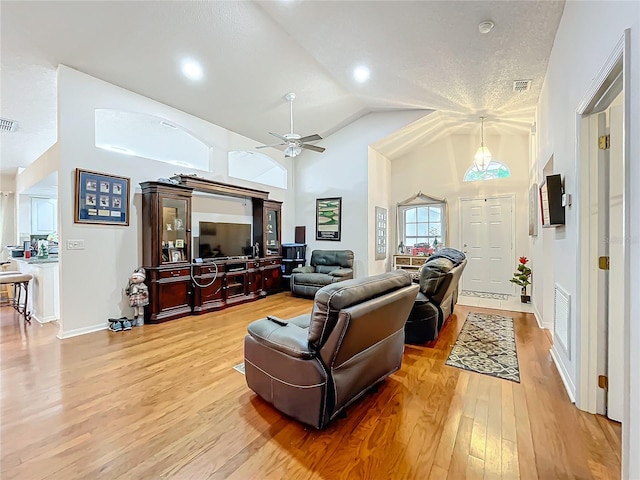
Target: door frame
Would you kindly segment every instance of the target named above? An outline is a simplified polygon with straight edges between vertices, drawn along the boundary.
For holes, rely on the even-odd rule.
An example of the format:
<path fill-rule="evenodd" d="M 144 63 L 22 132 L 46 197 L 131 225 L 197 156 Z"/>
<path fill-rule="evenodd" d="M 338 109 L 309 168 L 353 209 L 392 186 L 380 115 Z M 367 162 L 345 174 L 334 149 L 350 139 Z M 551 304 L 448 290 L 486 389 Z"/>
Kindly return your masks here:
<path fill-rule="evenodd" d="M 630 112 L 631 82 L 630 29 L 626 29 L 576 109 L 576 174 L 579 196 L 577 220 L 578 224 L 577 274 L 579 281 L 579 298 L 576 317 L 586 319 L 577 323 L 579 344 L 578 353 L 578 390 L 576 405 L 581 409 L 595 414 L 598 402 L 598 359 L 603 357 L 602 343 L 598 341 L 598 315 L 590 300 L 597 282 L 597 275 L 592 274 L 597 255 L 597 242 L 593 241 L 592 233 L 598 222 L 592 222 L 589 206 L 593 200 L 591 193 L 592 180 L 589 148 L 594 139 L 590 139 L 589 120 L 592 115 L 609 107 L 612 99 L 600 106 L 602 98 L 606 99 L 610 87 L 618 75 L 622 75 L 622 90 L 625 94 L 623 104 L 623 143 L 622 147 L 623 185 L 623 273 L 624 285 L 623 326 L 625 337 L 623 341 L 624 355 L 624 397 L 622 439 L 622 470 L 624 478 L 629 464 L 629 432 L 630 406 L 629 402 L 630 330 L 630 173 Z M 618 72 L 621 65 L 622 71 Z"/>
<path fill-rule="evenodd" d="M 506 194 L 485 195 L 470 197 L 471 196 L 462 197 L 458 197 L 459 237 L 459 244 L 461 249 L 463 249 L 463 224 L 462 205 L 463 201 L 486 199 L 509 198 L 511 201 L 511 241 L 512 259 L 514 271 L 515 271 L 516 265 L 515 261 L 517 257 L 516 250 L 516 203 L 517 197 L 516 193 L 504 193 Z M 512 295 L 518 296 L 517 290 L 515 284 L 512 286 Z"/>

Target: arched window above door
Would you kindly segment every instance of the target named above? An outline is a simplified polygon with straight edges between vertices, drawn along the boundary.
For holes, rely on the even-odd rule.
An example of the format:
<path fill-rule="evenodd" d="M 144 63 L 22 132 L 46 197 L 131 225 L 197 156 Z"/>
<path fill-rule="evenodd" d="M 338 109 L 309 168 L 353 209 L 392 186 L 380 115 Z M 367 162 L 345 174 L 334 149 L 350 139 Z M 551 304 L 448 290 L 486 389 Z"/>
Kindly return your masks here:
<path fill-rule="evenodd" d="M 462 181 L 467 182 L 483 180 L 490 180 L 504 178 L 509 178 L 511 174 L 510 170 L 506 164 L 500 161 L 494 159 L 489 164 L 486 171 L 481 171 L 476 168 L 475 164 L 472 164 L 466 172 Z"/>

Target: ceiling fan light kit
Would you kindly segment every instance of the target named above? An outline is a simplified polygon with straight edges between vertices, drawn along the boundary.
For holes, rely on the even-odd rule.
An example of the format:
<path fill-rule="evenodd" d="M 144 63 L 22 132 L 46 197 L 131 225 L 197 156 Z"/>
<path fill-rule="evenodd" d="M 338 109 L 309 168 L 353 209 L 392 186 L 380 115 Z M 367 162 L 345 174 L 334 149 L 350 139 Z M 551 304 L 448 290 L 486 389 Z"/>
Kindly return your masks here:
<path fill-rule="evenodd" d="M 318 141 L 322 139 L 321 135 L 315 134 L 302 137 L 301 135 L 294 133 L 293 118 L 293 102 L 296 98 L 296 94 L 292 92 L 286 94 L 284 98 L 290 103 L 290 126 L 291 132 L 284 135 L 272 132 L 269 132 L 269 134 L 283 141 L 282 143 L 267 145 L 263 145 L 256 147 L 257 149 L 271 147 L 285 146 L 285 157 L 296 157 L 305 149 L 321 153 L 325 151 L 325 148 L 309 144 L 304 142 Z"/>

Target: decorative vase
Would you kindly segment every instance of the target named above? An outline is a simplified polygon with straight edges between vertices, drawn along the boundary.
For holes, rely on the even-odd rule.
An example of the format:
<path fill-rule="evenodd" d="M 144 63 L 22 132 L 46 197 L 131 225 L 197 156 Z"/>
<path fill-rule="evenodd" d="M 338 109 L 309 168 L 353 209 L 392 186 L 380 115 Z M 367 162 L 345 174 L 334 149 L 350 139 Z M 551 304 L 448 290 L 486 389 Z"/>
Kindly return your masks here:
<path fill-rule="evenodd" d="M 523 287 L 521 290 L 521 303 L 530 303 L 530 295 L 527 295 L 526 292 L 526 287 Z"/>

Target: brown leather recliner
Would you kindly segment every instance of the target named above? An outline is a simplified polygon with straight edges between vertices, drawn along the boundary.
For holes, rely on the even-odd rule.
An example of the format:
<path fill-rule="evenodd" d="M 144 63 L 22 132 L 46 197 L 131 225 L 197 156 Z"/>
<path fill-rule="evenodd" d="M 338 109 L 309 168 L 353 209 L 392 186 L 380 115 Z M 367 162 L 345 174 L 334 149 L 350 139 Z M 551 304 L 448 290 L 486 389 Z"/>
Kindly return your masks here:
<path fill-rule="evenodd" d="M 313 298 L 317 291 L 327 285 L 353 278 L 354 253 L 350 250 L 314 250 L 312 253 L 309 266 L 298 267 L 293 269 L 290 281 L 292 294 L 298 296 L 304 296 Z"/>
<path fill-rule="evenodd" d="M 257 320 L 249 325 L 244 348 L 246 380 L 250 388 L 280 411 L 304 423 L 322 429 L 343 410 L 373 386 L 400 368 L 404 349 L 404 325 L 415 300 L 418 289 L 407 272 L 396 271 L 364 278 L 348 280 L 323 287 L 317 292 L 312 312 L 285 321 L 274 317 Z"/>
<path fill-rule="evenodd" d="M 458 296 L 459 282 L 467 262 L 465 255 L 459 251 L 451 248 L 447 248 L 429 258 L 420 270 L 420 291 L 417 295 L 415 303 L 405 326 L 406 343 L 421 344 L 436 339 L 445 322 L 453 312 Z"/>

